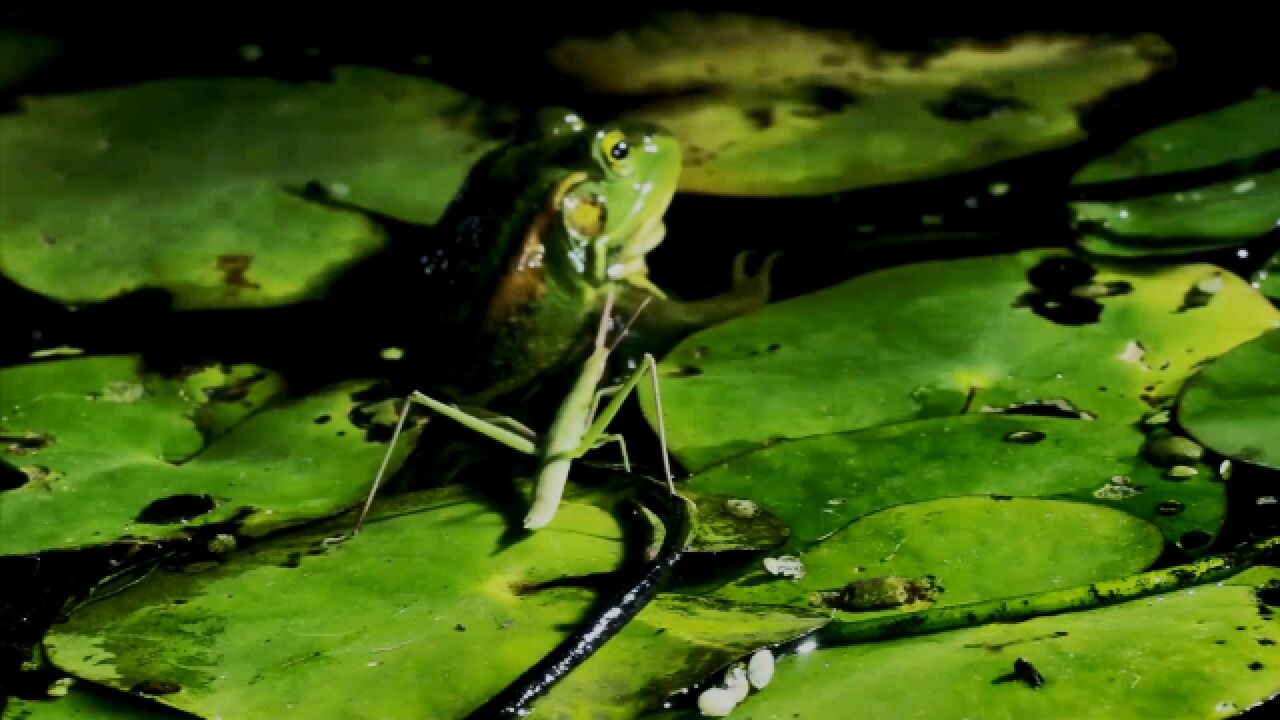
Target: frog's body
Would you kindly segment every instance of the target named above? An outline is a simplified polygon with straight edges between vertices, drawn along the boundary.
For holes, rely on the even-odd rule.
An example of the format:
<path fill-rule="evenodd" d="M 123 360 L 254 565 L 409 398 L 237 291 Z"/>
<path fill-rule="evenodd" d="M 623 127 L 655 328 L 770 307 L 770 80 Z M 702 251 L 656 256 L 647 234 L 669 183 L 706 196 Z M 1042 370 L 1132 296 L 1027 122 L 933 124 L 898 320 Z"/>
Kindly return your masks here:
<path fill-rule="evenodd" d="M 615 289 L 624 312 L 647 296 L 656 301 L 646 314 L 685 329 L 719 321 L 761 305 L 767 300 L 769 262 L 755 278 L 735 271 L 735 289 L 718 298 L 685 304 L 669 301 L 648 281 L 645 257 L 665 236 L 662 218 L 676 191 L 681 163 L 678 141 L 662 128 L 640 124 L 584 125 L 573 113 L 551 111 L 535 137 L 514 140 L 490 152 L 473 168 L 437 227 L 438 241 L 419 258 L 422 273 L 432 276 L 433 296 L 447 299 L 446 325 L 466 331 L 448 354 L 463 360 L 448 380 L 453 393 L 478 404 L 522 386 L 544 372 L 572 361 L 589 344 L 591 324 L 607 288 Z"/>

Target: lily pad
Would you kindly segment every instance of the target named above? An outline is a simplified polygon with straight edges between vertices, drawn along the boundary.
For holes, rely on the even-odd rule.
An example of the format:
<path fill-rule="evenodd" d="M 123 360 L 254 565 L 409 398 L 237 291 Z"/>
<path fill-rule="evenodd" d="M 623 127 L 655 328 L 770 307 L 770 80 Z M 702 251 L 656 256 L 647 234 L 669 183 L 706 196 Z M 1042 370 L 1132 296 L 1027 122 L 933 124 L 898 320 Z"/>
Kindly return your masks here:
<path fill-rule="evenodd" d="M 1148 568 L 1165 547 L 1161 534 L 1152 524 L 1123 512 L 1091 504 L 1027 498 L 955 497 L 893 507 L 864 517 L 827 538 L 802 556 L 805 574 L 795 579 L 776 577 L 763 570 L 747 574 L 722 588 L 716 595 L 738 601 L 810 604 L 813 593 L 838 590 L 855 581 L 887 576 L 912 579 L 933 578 L 941 589 L 934 601 L 937 605 L 954 605 L 1039 592 L 1121 577 Z"/>
<path fill-rule="evenodd" d="M 1264 294 L 1275 301 L 1280 301 L 1280 253 L 1274 255 L 1254 274 L 1253 279 L 1254 284 Z"/>
<path fill-rule="evenodd" d="M 790 550 L 799 551 L 845 528 L 850 522 L 897 505 L 958 496 L 980 495 L 1068 499 L 1116 508 L 1155 524 L 1170 543 L 1177 543 L 1191 555 L 1207 549 L 1220 530 L 1226 514 L 1226 489 L 1213 470 L 1202 463 L 1189 463 L 1197 472 L 1189 477 L 1170 477 L 1168 469 L 1155 466 L 1142 457 L 1143 433 L 1100 422 L 1046 417 L 969 414 L 785 441 L 717 463 L 689 479 L 692 489 L 749 497 L 793 529 Z M 1036 532 L 1030 544 L 1045 540 Z"/>
<path fill-rule="evenodd" d="M 1178 420 L 1195 438 L 1217 452 L 1235 459 L 1280 469 L 1280 336 L 1280 330 L 1274 330 L 1234 349 L 1200 369 L 1187 383 L 1178 402 Z"/>
<path fill-rule="evenodd" d="M 1280 151 L 1280 129 L 1274 119 L 1280 110 L 1280 95 L 1263 94 L 1218 110 L 1175 122 L 1137 136 L 1113 152 L 1086 165 L 1072 181 L 1086 198 L 1102 189 L 1114 198 L 1078 201 L 1071 204 L 1084 247 L 1095 254 L 1121 256 L 1172 255 L 1228 247 L 1271 231 L 1280 221 L 1280 174 L 1267 159 Z"/>
<path fill-rule="evenodd" d="M 294 84 L 268 79 L 175 79 L 69 95 L 24 98 L 21 112 L 0 118 L 0 144 L 8 149 L 0 173 L 7 200 L 0 209 L 0 271 L 24 287 L 67 303 L 96 302 L 144 287 L 170 290 L 178 307 L 257 307 L 283 304 L 317 296 L 338 271 L 384 246 L 384 234 L 367 217 L 309 202 L 285 190 L 316 181 L 347 201 L 409 221 L 431 223 L 438 219 L 475 159 L 492 144 L 482 125 L 487 110 L 450 87 L 370 68 L 339 68 L 332 81 Z"/>
<path fill-rule="evenodd" d="M 147 371 L 136 356 L 102 356 L 31 364 L 0 370 L 0 430 L 3 458 L 26 475 L 26 483 L 0 490 L 0 555 L 110 543 L 120 539 L 161 539 L 179 536 L 192 527 L 233 521 L 244 534 L 256 535 L 294 523 L 330 516 L 361 501 L 386 451 L 385 441 L 367 432 L 379 405 L 360 399 L 371 382 L 350 380 L 304 397 L 283 397 L 281 379 L 258 368 L 203 369 L 184 377 L 165 377 Z M 396 467 L 402 462 L 417 433 L 416 428 L 392 458 Z"/>
<path fill-rule="evenodd" d="M 923 718 L 967 716 L 990 718 L 1061 717 L 1217 717 L 1234 714 L 1271 697 L 1276 691 L 1274 668 L 1280 666 L 1280 632 L 1275 625 L 1273 609 L 1259 602 L 1258 589 L 1280 583 L 1280 570 L 1258 567 L 1222 584 L 1198 587 L 1105 608 L 890 641 L 824 649 L 780 658 L 772 683 L 737 707 L 733 717 L 830 717 L 852 706 L 868 717 Z M 1034 690 L 1014 668 L 1018 658 L 1028 661 L 1044 683 Z M 681 717 L 697 717 L 694 710 Z"/>
<path fill-rule="evenodd" d="M 1172 400 L 1194 366 L 1276 326 L 1280 313 L 1250 285 L 1229 272 L 1208 264 L 1150 267 L 1090 266 L 1057 251 L 1034 250 L 1017 254 L 917 263 L 871 273 L 813 293 L 773 304 L 747 316 L 691 335 L 664 357 L 659 367 L 668 441 L 675 455 L 693 472 L 719 461 L 782 440 L 969 413 L 1026 413 L 1091 419 L 1127 433 L 1153 408 Z M 1216 288 L 1207 302 L 1187 303 L 1199 284 L 1210 279 Z M 647 417 L 653 422 L 652 392 L 645 388 L 640 397 Z M 751 407 L 751 413 L 725 412 L 725 408 Z"/>
<path fill-rule="evenodd" d="M 49 633 L 45 646 L 54 665 L 83 679 L 139 694 L 204 717 L 339 716 L 351 718 L 458 718 L 493 695 L 554 647 L 583 617 L 595 594 L 579 587 L 538 584 L 617 569 L 626 553 L 619 524 L 609 513 L 590 505 L 566 501 L 557 514 L 565 520 L 536 533 L 511 538 L 512 520 L 467 490 L 454 488 L 398 497 L 380 505 L 360 534 L 336 545 L 325 540 L 350 529 L 347 516 L 257 544 L 202 572 L 160 569 L 132 590 L 83 607 Z"/>
<path fill-rule="evenodd" d="M 646 104 L 628 111 L 630 117 L 656 121 L 672 129 L 686 149 L 681 189 L 693 192 L 740 195 L 812 195 L 939 176 L 1067 145 L 1085 136 L 1077 118 L 1082 109 L 1113 90 L 1140 82 L 1165 65 L 1172 53 L 1166 42 L 1151 35 L 1113 41 L 1077 36 L 1019 36 L 994 46 L 962 41 L 932 55 L 888 52 L 843 32 L 818 29 L 774 19 L 728 14 L 669 13 L 656 16 L 649 24 L 601 38 L 573 38 L 562 41 L 550 54 L 558 70 L 581 81 L 588 92 L 640 97 Z"/>

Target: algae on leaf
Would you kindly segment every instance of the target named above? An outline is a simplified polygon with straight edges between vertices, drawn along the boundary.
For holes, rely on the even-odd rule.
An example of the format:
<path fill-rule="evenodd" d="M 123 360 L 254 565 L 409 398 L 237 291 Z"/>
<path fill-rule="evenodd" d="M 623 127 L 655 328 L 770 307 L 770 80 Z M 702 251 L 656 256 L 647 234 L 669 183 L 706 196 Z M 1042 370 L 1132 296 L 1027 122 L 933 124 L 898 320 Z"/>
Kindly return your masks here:
<path fill-rule="evenodd" d="M 350 67 L 336 69 L 333 81 L 293 84 L 265 78 L 173 79 L 67 95 L 23 98 L 20 111 L 0 118 L 0 148 L 5 149 L 0 178 L 6 201 L 0 205 L 0 271 L 24 287 L 67 303 L 98 302 L 142 287 L 172 291 L 177 307 L 263 307 L 316 297 L 338 271 L 384 246 L 382 231 L 365 216 L 312 203 L 286 191 L 315 181 L 350 203 L 412 222 L 433 223 L 439 218 L 474 160 L 491 145 L 484 106 L 448 86 L 375 69 Z"/>
<path fill-rule="evenodd" d="M 1280 327 L 1230 351 L 1202 367 L 1186 384 L 1178 401 L 1178 419 L 1191 435 L 1211 449 L 1228 457 L 1280 470 Z"/>
<path fill-rule="evenodd" d="M 1115 89 L 1139 83 L 1166 64 L 1173 50 L 1154 35 L 1111 41 L 1079 36 L 1017 36 L 998 44 L 960 42 L 934 54 L 891 53 L 839 31 L 816 29 L 779 20 L 731 14 L 702 15 L 682 12 L 659 15 L 648 24 L 601 38 L 569 38 L 552 49 L 551 59 L 561 72 L 580 80 L 589 92 L 636 97 L 646 104 L 625 114 L 667 125 L 682 142 L 686 156 L 680 187 L 685 191 L 735 195 L 812 195 L 928 178 L 981 167 L 1076 142 L 1084 136 L 1078 116 L 1083 108 Z"/>
<path fill-rule="evenodd" d="M 123 539 L 161 539 L 181 536 L 192 527 L 231 522 L 244 534 L 256 535 L 288 525 L 333 515 L 360 502 L 386 452 L 386 443 L 366 432 L 380 404 L 361 399 L 369 381 L 348 381 L 299 397 L 286 397 L 281 379 L 268 371 L 248 366 L 203 368 L 181 377 L 166 377 L 148 371 L 136 356 L 97 356 L 0 368 L 0 455 L 26 476 L 26 482 L 0 490 L 0 556 L 104 544 Z M 412 427 L 409 440 L 398 445 L 393 468 L 403 461 L 418 430 Z"/>

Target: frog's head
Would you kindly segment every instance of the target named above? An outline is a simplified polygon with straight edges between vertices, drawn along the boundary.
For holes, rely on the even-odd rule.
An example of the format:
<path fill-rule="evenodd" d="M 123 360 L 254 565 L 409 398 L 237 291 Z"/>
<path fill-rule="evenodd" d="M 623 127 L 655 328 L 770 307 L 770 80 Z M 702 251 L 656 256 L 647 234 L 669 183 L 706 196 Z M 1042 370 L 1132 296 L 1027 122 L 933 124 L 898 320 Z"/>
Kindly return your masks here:
<path fill-rule="evenodd" d="M 569 258 L 575 270 L 596 286 L 645 274 L 644 257 L 662 241 L 666 230 L 662 219 L 677 189 L 681 161 L 679 145 L 671 134 L 659 126 L 637 122 L 622 122 L 588 126 L 570 111 L 552 110 L 542 116 L 543 140 L 552 154 L 541 178 L 549 209 L 557 216 L 554 228 L 543 237 L 549 252 Z"/>

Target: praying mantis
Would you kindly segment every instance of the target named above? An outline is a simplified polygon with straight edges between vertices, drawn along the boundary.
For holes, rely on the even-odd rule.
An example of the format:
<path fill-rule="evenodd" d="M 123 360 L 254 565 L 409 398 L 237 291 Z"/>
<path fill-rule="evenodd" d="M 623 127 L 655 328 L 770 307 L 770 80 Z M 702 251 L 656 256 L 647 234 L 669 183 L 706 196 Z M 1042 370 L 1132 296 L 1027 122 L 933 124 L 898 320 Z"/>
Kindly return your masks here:
<path fill-rule="evenodd" d="M 670 493 L 676 495 L 667 449 L 656 362 L 650 353 L 645 353 L 639 367 L 620 385 L 601 388 L 607 370 L 609 356 L 650 300 L 643 302 L 611 346 L 605 342 L 614 299 L 612 287 L 607 292 L 592 352 L 585 360 L 580 373 L 561 404 L 548 431 L 540 439 L 530 430 L 512 418 L 486 420 L 415 390 L 407 396 L 390 440 L 388 450 L 378 471 L 352 535 L 359 533 L 383 479 L 413 403 L 423 405 L 517 451 L 538 458 L 533 502 L 523 522 L 525 529 L 538 530 L 552 522 L 562 498 L 572 463 L 586 453 L 611 442 L 619 444 L 625 469 L 631 471 L 624 437 L 606 432 L 608 425 L 647 372 L 652 380 L 665 479 Z M 602 412 L 595 414 L 605 396 L 611 398 Z"/>

